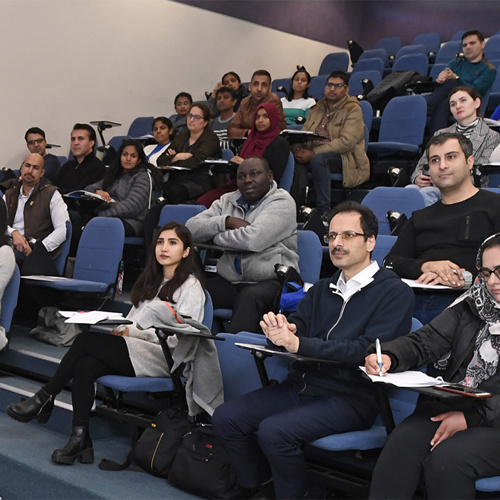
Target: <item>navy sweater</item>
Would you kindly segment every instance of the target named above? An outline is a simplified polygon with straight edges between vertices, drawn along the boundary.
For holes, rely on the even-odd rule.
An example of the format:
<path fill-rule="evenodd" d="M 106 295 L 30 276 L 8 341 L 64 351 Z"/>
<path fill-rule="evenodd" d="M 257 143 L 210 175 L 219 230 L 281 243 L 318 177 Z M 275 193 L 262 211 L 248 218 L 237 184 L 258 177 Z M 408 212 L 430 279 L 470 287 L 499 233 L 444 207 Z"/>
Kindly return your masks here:
<path fill-rule="evenodd" d="M 288 322 L 296 324 L 300 342 L 298 354 L 323 359 L 338 361 L 343 364 L 294 363 L 294 370 L 289 377 L 289 381 L 294 384 L 301 393 L 316 396 L 327 395 L 333 392 L 343 396 L 359 411 L 366 415 L 372 411 L 374 419 L 378 411 L 378 403 L 372 383 L 365 381 L 357 367 L 364 364 L 366 350 L 378 337 L 383 343 L 410 332 L 414 298 L 413 291 L 391 271 L 381 268 L 374 276 L 372 281 L 362 288 L 345 302 L 339 292 L 335 290 L 340 272 L 336 272 L 332 278 L 321 280 L 315 284 L 300 303 L 296 312 L 289 317 Z"/>

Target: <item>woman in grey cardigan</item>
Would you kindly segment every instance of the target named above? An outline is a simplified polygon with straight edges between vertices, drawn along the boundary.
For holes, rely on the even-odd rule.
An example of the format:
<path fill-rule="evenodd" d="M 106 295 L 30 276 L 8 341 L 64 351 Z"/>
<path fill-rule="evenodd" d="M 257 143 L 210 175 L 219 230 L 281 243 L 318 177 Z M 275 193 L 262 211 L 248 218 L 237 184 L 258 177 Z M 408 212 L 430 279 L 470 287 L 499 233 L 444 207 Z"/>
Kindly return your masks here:
<path fill-rule="evenodd" d="M 85 188 L 86 191 L 94 192 L 102 197 L 107 204 L 100 207 L 97 215 L 103 217 L 115 217 L 122 220 L 126 236 L 137 236 L 143 234 L 143 221 L 152 203 L 156 187 L 161 181 L 161 175 L 148 163 L 141 144 L 133 139 L 123 141 L 117 153 L 117 161 L 110 166 L 102 180 Z"/>

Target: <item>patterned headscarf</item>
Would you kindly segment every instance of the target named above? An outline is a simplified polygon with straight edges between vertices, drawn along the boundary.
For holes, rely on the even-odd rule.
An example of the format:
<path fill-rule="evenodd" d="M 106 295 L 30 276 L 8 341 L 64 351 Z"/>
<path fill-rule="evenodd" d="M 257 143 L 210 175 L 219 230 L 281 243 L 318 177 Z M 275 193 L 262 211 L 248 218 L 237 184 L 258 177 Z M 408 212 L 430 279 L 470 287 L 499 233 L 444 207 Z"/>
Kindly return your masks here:
<path fill-rule="evenodd" d="M 496 373 L 499 361 L 500 347 L 500 305 L 488 291 L 484 277 L 479 272 L 472 287 L 466 292 L 465 297 L 470 297 L 474 302 L 478 314 L 481 320 L 485 322 L 484 326 L 478 334 L 476 340 L 474 354 L 467 368 L 465 378 L 461 383 L 466 386 L 472 387 L 476 387 L 483 381 L 488 379 Z M 476 259 L 476 267 L 479 271 L 482 266 L 482 259 L 485 248 L 500 245 L 500 233 L 488 237 L 480 246 Z M 491 241 L 495 238 L 495 242 Z"/>

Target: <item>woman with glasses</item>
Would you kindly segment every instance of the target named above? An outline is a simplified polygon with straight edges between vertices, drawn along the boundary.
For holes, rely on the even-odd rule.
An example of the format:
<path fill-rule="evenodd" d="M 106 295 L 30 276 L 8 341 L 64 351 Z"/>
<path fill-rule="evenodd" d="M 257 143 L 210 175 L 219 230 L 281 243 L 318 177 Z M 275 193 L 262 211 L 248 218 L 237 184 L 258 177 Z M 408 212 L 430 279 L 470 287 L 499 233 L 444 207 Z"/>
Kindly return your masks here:
<path fill-rule="evenodd" d="M 417 369 L 432 362 L 445 381 L 491 393 L 493 397 L 479 398 L 463 396 L 445 399 L 421 395 L 415 412 L 398 426 L 390 435 L 375 468 L 371 484 L 370 499 L 412 499 L 422 476 L 425 484 L 426 499 L 475 499 L 475 479 L 500 475 L 500 374 L 498 370 L 500 345 L 500 232 L 485 240 L 479 249 L 476 261 L 478 275 L 473 286 L 442 313 L 428 324 L 407 336 L 382 344 L 382 373 Z M 375 348 L 371 345 L 365 364 L 368 374 L 379 375 L 379 368 Z"/>
<path fill-rule="evenodd" d="M 168 180 L 164 185 L 164 192 L 168 203 L 177 204 L 193 200 L 215 187 L 213 177 L 209 175 L 209 166 L 202 163 L 208 158 L 221 158 L 222 153 L 217 135 L 208 128 L 210 117 L 209 108 L 204 104 L 200 103 L 192 106 L 187 116 L 187 124 L 188 130 L 177 135 L 166 152 L 157 159 L 157 166 L 162 167 L 172 167 Z"/>

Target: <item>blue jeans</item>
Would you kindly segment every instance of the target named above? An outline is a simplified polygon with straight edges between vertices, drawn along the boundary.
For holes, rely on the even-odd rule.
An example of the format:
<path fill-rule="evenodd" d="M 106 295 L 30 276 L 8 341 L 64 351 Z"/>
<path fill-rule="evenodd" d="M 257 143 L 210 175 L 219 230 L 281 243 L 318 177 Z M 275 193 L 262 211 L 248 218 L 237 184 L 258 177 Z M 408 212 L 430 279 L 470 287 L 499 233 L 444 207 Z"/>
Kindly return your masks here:
<path fill-rule="evenodd" d="M 316 208 L 320 215 L 329 214 L 331 207 L 331 182 L 330 173 L 342 173 L 342 159 L 340 155 L 335 153 L 321 153 L 313 155 L 308 166 L 311 174 L 316 196 Z"/>
<path fill-rule="evenodd" d="M 370 415 L 364 418 L 341 397 L 335 394 L 314 397 L 301 395 L 293 385 L 287 382 L 263 388 L 227 402 L 217 408 L 212 418 L 213 428 L 218 438 L 228 451 L 234 466 L 240 485 L 248 489 L 255 488 L 273 476 L 276 499 L 301 499 L 309 490 L 306 466 L 302 448 L 305 443 L 332 434 L 368 428 L 371 424 Z"/>

